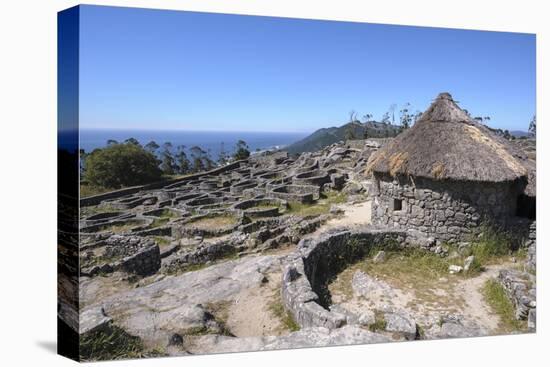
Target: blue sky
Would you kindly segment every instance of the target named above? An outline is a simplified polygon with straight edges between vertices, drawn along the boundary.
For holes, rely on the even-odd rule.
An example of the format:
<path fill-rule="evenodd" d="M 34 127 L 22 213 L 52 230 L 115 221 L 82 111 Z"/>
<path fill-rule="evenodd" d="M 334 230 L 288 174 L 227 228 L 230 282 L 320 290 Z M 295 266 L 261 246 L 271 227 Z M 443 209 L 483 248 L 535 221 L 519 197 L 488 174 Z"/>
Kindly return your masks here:
<path fill-rule="evenodd" d="M 350 109 L 357 110 L 359 117 L 370 112 L 377 120 L 394 103 L 400 107 L 409 101 L 415 110 L 424 111 L 439 92 L 447 91 L 474 115 L 491 116 L 491 126 L 512 130 L 526 130 L 535 110 L 535 35 L 326 21 L 90 6 L 81 9 L 80 88 L 80 126 L 86 128 L 215 130 L 248 131 L 296 131 L 305 132 L 346 123 Z"/>

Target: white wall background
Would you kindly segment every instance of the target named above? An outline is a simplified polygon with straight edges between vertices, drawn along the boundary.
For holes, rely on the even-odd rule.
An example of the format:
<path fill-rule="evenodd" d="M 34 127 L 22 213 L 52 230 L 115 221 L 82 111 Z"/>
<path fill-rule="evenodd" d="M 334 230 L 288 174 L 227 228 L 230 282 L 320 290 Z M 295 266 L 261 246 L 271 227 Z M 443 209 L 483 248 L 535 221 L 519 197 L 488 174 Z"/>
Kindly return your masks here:
<path fill-rule="evenodd" d="M 0 18 L 0 253 L 0 365 L 63 366 L 74 363 L 55 354 L 56 324 L 56 12 L 79 3 L 72 1 L 58 0 L 28 1 L 2 1 Z M 533 366 L 547 364 L 549 332 L 548 283 L 548 251 L 546 246 L 548 235 L 547 197 L 541 189 L 548 186 L 548 170 L 544 168 L 549 151 L 550 131 L 545 124 L 550 96 L 548 78 L 550 35 L 545 1 L 483 1 L 479 0 L 429 1 L 386 0 L 373 2 L 344 0 L 333 1 L 277 0 L 270 1 L 156 0 L 129 0 L 125 1 L 92 1 L 100 4 L 323 19 L 537 33 L 538 119 L 539 123 L 538 156 L 539 217 L 538 224 L 538 335 L 529 335 L 313 349 L 115 362 L 103 364 L 117 366 L 135 365 L 146 366 L 209 366 L 230 365 L 249 366 L 342 365 L 386 366 L 395 364 L 433 366 L 495 365 L 502 366 Z"/>

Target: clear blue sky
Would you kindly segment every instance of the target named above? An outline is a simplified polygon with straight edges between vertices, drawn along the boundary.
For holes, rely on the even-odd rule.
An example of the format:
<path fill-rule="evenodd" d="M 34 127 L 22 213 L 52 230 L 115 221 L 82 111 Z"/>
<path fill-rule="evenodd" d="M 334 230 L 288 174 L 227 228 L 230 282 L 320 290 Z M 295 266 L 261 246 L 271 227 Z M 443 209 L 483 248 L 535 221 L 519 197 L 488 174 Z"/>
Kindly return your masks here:
<path fill-rule="evenodd" d="M 424 111 L 439 92 L 447 91 L 474 115 L 491 116 L 490 126 L 513 130 L 526 130 L 535 110 L 535 35 L 340 22 L 91 6 L 81 8 L 80 125 L 86 128 L 112 128 L 259 131 L 310 131 L 347 122 L 349 110 L 357 110 L 360 116 L 370 112 L 378 120 L 393 102 L 400 107 L 409 101 L 415 110 Z"/>

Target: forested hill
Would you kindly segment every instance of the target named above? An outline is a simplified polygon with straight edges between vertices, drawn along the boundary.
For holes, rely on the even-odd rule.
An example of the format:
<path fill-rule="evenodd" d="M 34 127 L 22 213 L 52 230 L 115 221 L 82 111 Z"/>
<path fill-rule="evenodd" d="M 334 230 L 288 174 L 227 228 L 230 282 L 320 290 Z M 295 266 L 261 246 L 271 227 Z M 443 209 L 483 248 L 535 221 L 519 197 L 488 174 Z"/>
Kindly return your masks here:
<path fill-rule="evenodd" d="M 339 127 L 332 127 L 319 129 L 307 137 L 288 146 L 284 149 L 291 155 L 299 154 L 305 152 L 310 152 L 319 150 L 329 145 L 344 140 L 365 138 L 365 130 L 368 138 L 379 138 L 392 137 L 396 135 L 401 131 L 400 126 L 373 121 L 363 123 L 357 121 L 350 122 Z"/>

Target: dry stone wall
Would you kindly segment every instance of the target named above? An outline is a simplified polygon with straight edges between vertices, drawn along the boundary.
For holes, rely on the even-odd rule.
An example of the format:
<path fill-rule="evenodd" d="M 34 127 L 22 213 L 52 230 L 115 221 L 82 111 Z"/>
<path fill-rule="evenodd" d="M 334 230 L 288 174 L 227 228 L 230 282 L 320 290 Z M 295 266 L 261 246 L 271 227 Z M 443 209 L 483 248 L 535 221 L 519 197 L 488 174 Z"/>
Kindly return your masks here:
<path fill-rule="evenodd" d="M 300 241 L 296 252 L 288 257 L 288 261 L 283 270 L 281 293 L 284 305 L 301 327 L 318 327 L 337 328 L 343 326 L 346 322 L 346 316 L 338 312 L 332 311 L 329 308 L 331 302 L 327 287 L 328 280 L 348 265 L 366 256 L 373 247 L 424 247 L 428 241 L 420 236 L 398 229 L 369 227 L 361 230 L 338 230 L 320 235 L 314 239 L 304 239 Z"/>
<path fill-rule="evenodd" d="M 485 221 L 494 224 L 505 225 L 514 219 L 518 188 L 510 183 L 483 183 L 448 181 L 436 181 L 422 178 L 408 179 L 404 178 L 394 179 L 386 175 L 375 174 L 372 190 L 374 197 L 372 209 L 372 218 L 373 224 L 415 229 L 429 236 L 433 236 L 440 242 L 455 242 L 465 238 L 476 228 Z"/>

